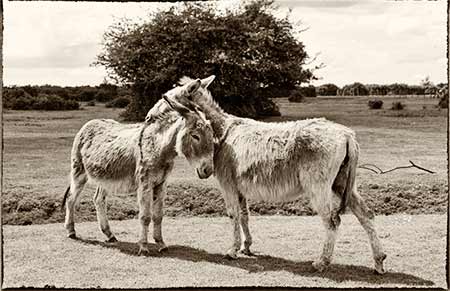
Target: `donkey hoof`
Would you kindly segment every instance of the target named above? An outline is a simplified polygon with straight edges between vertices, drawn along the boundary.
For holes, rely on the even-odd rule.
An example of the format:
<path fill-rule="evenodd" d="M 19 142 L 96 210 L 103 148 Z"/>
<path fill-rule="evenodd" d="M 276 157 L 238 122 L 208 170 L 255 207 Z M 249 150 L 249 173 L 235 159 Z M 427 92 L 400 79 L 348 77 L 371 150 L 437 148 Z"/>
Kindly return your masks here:
<path fill-rule="evenodd" d="M 158 252 L 161 253 L 169 249 L 168 248 L 164 243 L 163 243 L 161 243 L 157 245 L 158 247 Z"/>
<path fill-rule="evenodd" d="M 385 255 L 387 254 L 384 254 L 378 258 L 375 259 L 375 273 L 381 275 L 385 273 L 385 269 L 384 268 L 383 263 L 387 256 Z"/>
<path fill-rule="evenodd" d="M 143 255 L 148 255 L 150 252 L 149 248 L 145 245 L 141 244 L 139 244 L 138 256 Z"/>
<path fill-rule="evenodd" d="M 238 258 L 235 250 L 233 249 L 234 250 L 229 250 L 224 257 L 225 259 L 236 260 Z"/>
<path fill-rule="evenodd" d="M 246 248 L 242 249 L 239 251 L 239 252 L 245 255 L 250 256 L 255 256 L 255 254 L 248 249 Z"/>
<path fill-rule="evenodd" d="M 71 232 L 73 233 L 69 233 L 67 236 L 68 238 L 73 239 L 77 239 L 75 232 Z"/>
<path fill-rule="evenodd" d="M 118 241 L 115 236 L 110 237 L 108 240 L 105 241 L 108 243 L 113 243 L 118 242 Z"/>
<path fill-rule="evenodd" d="M 312 265 L 316 271 L 321 272 L 325 271 L 328 268 L 329 264 L 329 263 L 322 261 L 316 261 L 312 263 Z"/>

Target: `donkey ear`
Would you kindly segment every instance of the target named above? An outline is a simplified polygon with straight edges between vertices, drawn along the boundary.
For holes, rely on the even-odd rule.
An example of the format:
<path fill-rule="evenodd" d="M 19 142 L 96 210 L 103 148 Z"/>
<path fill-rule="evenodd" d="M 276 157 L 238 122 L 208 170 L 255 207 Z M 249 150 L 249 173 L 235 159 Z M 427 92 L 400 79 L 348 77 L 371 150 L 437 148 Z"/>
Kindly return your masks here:
<path fill-rule="evenodd" d="M 186 89 L 188 93 L 188 94 L 192 94 L 196 92 L 200 87 L 201 83 L 200 79 L 197 79 L 191 82 L 187 85 Z"/>
<path fill-rule="evenodd" d="M 188 108 L 181 104 L 173 100 L 169 102 L 169 98 L 165 95 L 163 95 L 162 98 L 166 101 L 170 108 L 179 113 L 183 116 L 186 116 L 190 111 Z"/>
<path fill-rule="evenodd" d="M 201 86 L 206 89 L 214 80 L 215 79 L 215 75 L 212 75 L 208 77 L 201 80 Z"/>

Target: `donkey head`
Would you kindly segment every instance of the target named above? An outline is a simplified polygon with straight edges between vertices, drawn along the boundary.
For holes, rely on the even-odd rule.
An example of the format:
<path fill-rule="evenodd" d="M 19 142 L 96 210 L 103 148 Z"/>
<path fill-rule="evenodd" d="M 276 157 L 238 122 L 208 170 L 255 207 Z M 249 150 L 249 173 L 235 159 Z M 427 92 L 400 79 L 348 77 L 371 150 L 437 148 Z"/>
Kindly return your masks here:
<path fill-rule="evenodd" d="M 171 108 L 179 113 L 184 119 L 184 125 L 177 135 L 176 149 L 178 153 L 184 155 L 190 164 L 195 167 L 199 178 L 204 179 L 209 177 L 213 172 L 214 167 L 213 162 L 214 147 L 213 140 L 213 131 L 210 122 L 206 120 L 204 113 L 199 108 L 197 105 L 189 101 L 189 96 L 194 93 L 201 87 L 201 80 L 195 80 L 182 86 L 176 87 L 164 94 L 163 98 Z M 182 104 L 179 100 L 183 100 Z"/>
<path fill-rule="evenodd" d="M 196 90 L 190 94 L 186 95 L 180 95 L 178 99 L 177 99 L 180 103 L 184 104 L 189 101 L 194 104 L 198 106 L 197 104 L 212 104 L 210 103 L 216 104 L 211 94 L 207 89 L 210 84 L 214 81 L 216 75 L 212 75 L 203 79 L 198 79 L 194 81 L 200 81 L 200 87 Z M 179 84 L 185 86 L 192 83 L 194 80 L 189 77 L 185 76 L 180 79 Z"/>

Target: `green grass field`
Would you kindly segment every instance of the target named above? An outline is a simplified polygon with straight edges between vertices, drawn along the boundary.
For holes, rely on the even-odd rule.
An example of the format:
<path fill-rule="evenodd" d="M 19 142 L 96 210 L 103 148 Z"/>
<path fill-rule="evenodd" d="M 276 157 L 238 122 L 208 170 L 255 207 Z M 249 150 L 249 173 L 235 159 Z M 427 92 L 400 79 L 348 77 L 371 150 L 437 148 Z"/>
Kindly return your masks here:
<path fill-rule="evenodd" d="M 324 117 L 351 127 L 356 131 L 361 147 L 360 164 L 369 163 L 375 164 L 384 170 L 399 166 L 409 166 L 409 160 L 436 173 L 431 174 L 415 169 L 404 169 L 381 175 L 362 169 L 358 173 L 359 190 L 377 214 L 407 213 L 411 214 L 426 213 L 446 213 L 448 200 L 447 189 L 447 110 L 441 110 L 436 107 L 438 100 L 422 97 L 381 97 L 384 102 L 384 110 L 368 110 L 367 101 L 375 97 L 325 97 L 309 98 L 303 103 L 289 103 L 286 98 L 276 99 L 283 116 L 266 119 L 268 122 L 317 117 Z M 83 110 L 58 112 L 20 111 L 3 111 L 4 127 L 3 194 L 2 198 L 3 224 L 36 224 L 62 221 L 63 215 L 59 210 L 60 202 L 68 183 L 71 144 L 74 136 L 84 123 L 93 118 L 106 118 L 119 119 L 120 110 L 98 105 L 94 107 L 83 106 Z M 224 215 L 224 209 L 217 183 L 213 177 L 206 180 L 199 180 L 184 158 L 177 158 L 174 170 L 169 180 L 168 196 L 166 200 L 166 215 Z M 255 214 L 284 214 L 289 215 L 312 214 L 305 200 L 282 204 L 251 203 L 251 211 Z M 116 194 L 109 198 L 109 216 L 113 219 L 135 218 L 137 210 L 135 195 Z M 94 188 L 90 186 L 85 188 L 78 214 L 78 221 L 96 220 L 92 199 Z M 394 111 L 389 109 L 393 101 L 400 101 L 406 105 L 406 110 Z"/>

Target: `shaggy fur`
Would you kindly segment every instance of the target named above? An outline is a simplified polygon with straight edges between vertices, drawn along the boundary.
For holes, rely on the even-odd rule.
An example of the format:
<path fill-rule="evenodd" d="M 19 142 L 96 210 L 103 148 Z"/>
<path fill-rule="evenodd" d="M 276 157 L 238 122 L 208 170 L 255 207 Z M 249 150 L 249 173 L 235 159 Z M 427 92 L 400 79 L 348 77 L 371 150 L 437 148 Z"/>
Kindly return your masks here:
<path fill-rule="evenodd" d="M 212 98 L 207 89 L 214 76 L 202 80 L 201 88 L 187 99 L 178 101 L 183 103 L 192 101 L 200 107 L 210 121 L 218 142 L 215 146 L 214 165 L 214 173 L 224 191 L 223 195 L 228 211 L 233 223 L 234 243 L 227 253 L 229 257 L 235 258 L 238 250 L 250 255 L 251 236 L 248 225 L 249 212 L 246 199 L 269 201 L 291 201 L 302 197 L 309 200 L 313 208 L 322 219 L 327 232 L 321 256 L 312 265 L 321 272 L 330 264 L 340 220 L 339 216 L 348 204 L 368 234 L 372 248 L 377 273 L 384 273 L 383 262 L 385 256 L 373 225 L 373 216 L 358 193 L 355 182 L 359 148 L 354 132 L 350 129 L 322 118 L 280 123 L 267 123 L 245 118 L 241 118 L 225 113 Z M 185 77 L 180 80 L 180 84 L 187 84 L 193 80 Z M 241 247 L 241 229 L 245 237 Z"/>
<path fill-rule="evenodd" d="M 203 113 L 197 110 L 193 104 L 189 106 L 192 110 L 176 101 L 181 95 L 185 98 L 199 89 L 201 80 L 197 80 L 171 90 L 149 111 L 145 124 L 122 124 L 110 119 L 91 120 L 83 126 L 76 136 L 73 145 L 71 156 L 71 184 L 64 198 L 63 205 L 66 204 L 66 214 L 65 225 L 69 237 L 75 238 L 74 217 L 74 207 L 86 182 L 90 181 L 98 186 L 94 199 L 99 226 L 110 242 L 117 241 L 110 229 L 106 214 L 106 193 L 137 191 L 139 207 L 139 218 L 141 223 L 140 252 L 147 251 L 147 241 L 148 225 L 152 219 L 154 223 L 154 238 L 160 250 L 166 249 L 161 232 L 162 211 L 166 180 L 173 167 L 174 159 L 177 155 L 184 155 L 195 169 L 200 178 L 208 178 L 213 172 L 213 129 Z M 64 202 L 69 194 L 67 203 Z"/>

